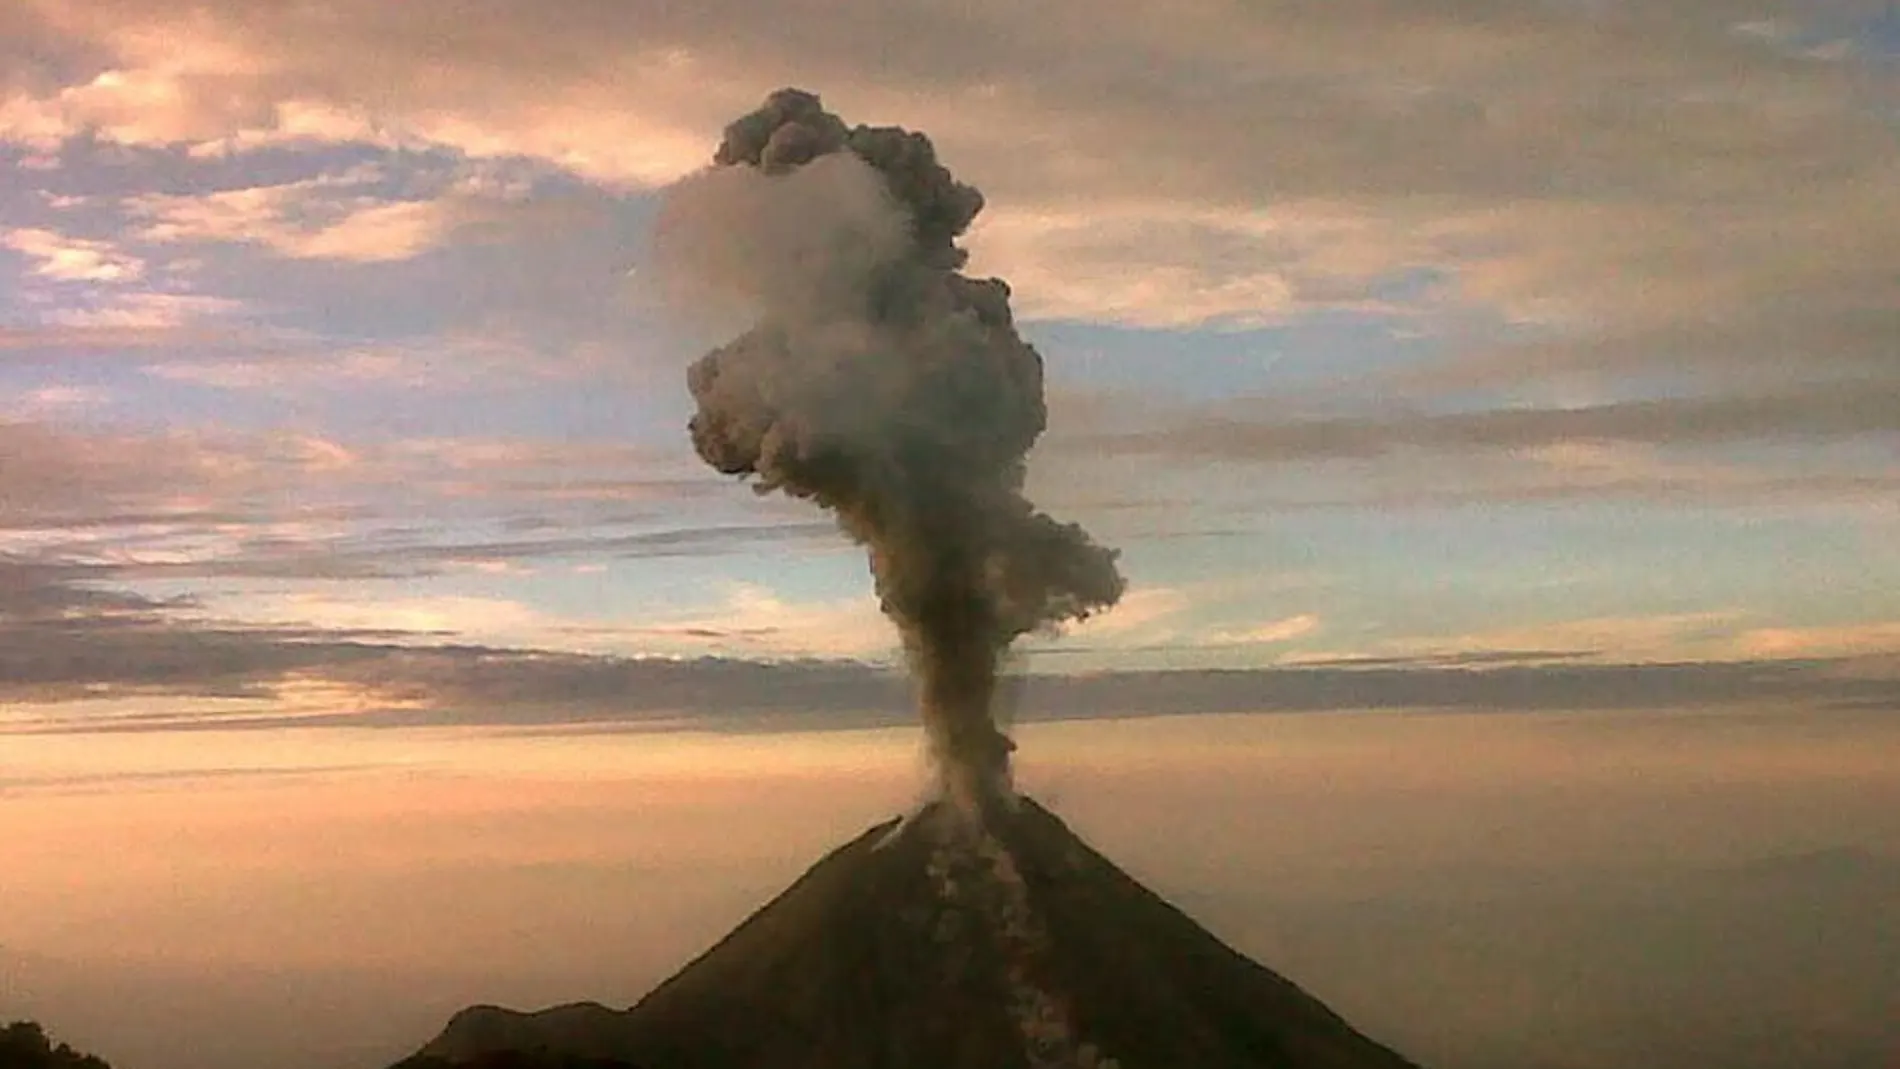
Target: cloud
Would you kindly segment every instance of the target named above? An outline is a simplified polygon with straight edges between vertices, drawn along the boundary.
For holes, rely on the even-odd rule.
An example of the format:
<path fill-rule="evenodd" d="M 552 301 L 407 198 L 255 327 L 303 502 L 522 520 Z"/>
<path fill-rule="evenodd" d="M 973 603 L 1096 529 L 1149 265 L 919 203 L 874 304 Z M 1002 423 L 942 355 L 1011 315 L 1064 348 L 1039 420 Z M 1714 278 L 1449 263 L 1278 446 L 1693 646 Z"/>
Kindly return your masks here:
<path fill-rule="evenodd" d="M 775 663 L 684 654 L 889 650 L 890 639 L 873 606 L 856 602 L 798 604 L 758 590 L 735 589 L 720 612 L 589 628 L 504 598 L 419 596 L 370 601 L 305 594 L 258 603 L 248 624 L 221 598 L 163 599 L 125 590 L 123 569 L 110 563 L 12 556 L 0 557 L 0 701 L 34 712 L 18 730 L 147 730 L 311 724 L 698 725 L 746 730 L 911 722 L 906 682 L 891 667 L 790 656 Z M 1587 620 L 1392 642 L 1345 657 L 1254 670 L 1134 672 L 1029 677 L 1013 703 L 1031 718 L 1126 717 L 1201 712 L 1281 712 L 1418 707 L 1513 710 L 1680 707 L 1770 703 L 1882 708 L 1900 699 L 1894 667 L 1900 636 L 1891 623 L 1790 630 L 1755 627 L 1739 616 L 1695 615 Z M 1302 614 L 1262 625 L 1236 641 L 1279 642 L 1316 631 L 1317 618 Z M 599 653 L 536 649 L 537 639 L 595 647 Z M 670 657 L 628 657 L 615 649 L 672 649 Z M 155 700 L 182 697 L 220 700 L 183 704 Z"/>
<path fill-rule="evenodd" d="M 110 588 L 111 567 L 0 558 L 0 700 L 17 709 L 37 709 L 24 730 L 142 730 L 336 721 L 356 723 L 558 723 L 670 721 L 687 715 L 714 725 L 766 711 L 817 721 L 883 709 L 887 720 L 902 714 L 904 685 L 894 674 L 850 663 L 802 662 L 784 667 L 712 658 L 660 659 L 445 643 L 450 635 L 529 639 L 559 632 L 558 621 L 506 599 L 459 597 L 400 598 L 378 603 L 306 595 L 275 606 L 279 619 L 301 615 L 302 623 L 260 627 L 216 618 L 198 602 L 157 600 Z M 775 604 L 751 613 L 761 630 L 825 619 L 824 614 Z M 729 636 L 732 623 L 721 620 L 721 635 L 695 635 L 683 626 L 645 629 L 647 637 L 675 637 L 704 650 Z M 220 700 L 190 703 L 155 701 L 169 696 Z"/>
<path fill-rule="evenodd" d="M 875 599 L 867 595 L 838 600 L 790 603 L 767 589 L 751 584 L 735 584 L 728 588 L 716 609 L 682 618 L 662 619 L 642 631 L 655 637 L 693 640 L 705 650 L 753 656 L 810 656 L 883 660 L 897 652 L 898 639 L 889 621 L 880 613 Z"/>
<path fill-rule="evenodd" d="M 1597 329 L 1568 331 L 1508 342 L 1482 340 L 1456 346 L 1444 360 L 1394 371 L 1373 388 L 1401 393 L 1520 388 L 1553 382 L 1590 384 L 1647 377 L 1685 381 L 1699 388 L 1782 389 L 1829 381 L 1870 380 L 1879 388 L 1892 388 L 1891 339 L 1900 328 L 1900 312 L 1880 294 L 1856 297 L 1841 288 L 1807 291 L 1797 287 L 1774 296 L 1763 294 L 1746 308 L 1629 327 L 1611 323 Z M 1868 263 L 1852 270 L 1874 272 L 1885 266 Z M 1870 286 L 1865 275 L 1845 285 Z"/>
<path fill-rule="evenodd" d="M 309 524 L 287 531 L 253 517 L 236 538 L 227 524 L 220 537 L 191 540 L 187 534 L 172 537 L 182 547 L 170 556 L 142 554 L 120 561 L 129 579 L 339 580 L 420 579 L 466 571 L 517 575 L 538 561 L 615 558 L 711 557 L 768 546 L 797 549 L 814 543 L 829 545 L 836 537 L 835 528 L 822 524 L 747 525 L 651 528 L 627 532 L 625 519 L 559 515 L 535 519 L 529 526 L 546 530 L 538 536 L 487 540 L 420 534 L 391 517 L 343 513 L 344 522 L 325 527 Z M 266 606 L 246 611 L 246 618 L 279 622 L 278 609 Z M 360 609 L 337 599 L 338 611 L 375 613 L 374 603 Z M 497 504 L 517 504 L 533 495 L 500 498 Z M 411 518 L 427 502 L 412 502 Z"/>
<path fill-rule="evenodd" d="M 1194 405 L 1131 397 L 1106 404 L 1102 415 L 1057 423 L 1044 452 L 1059 471 L 1075 465 L 1067 458 L 1118 456 L 1122 462 L 1113 479 L 1128 490 L 1165 483 L 1183 493 L 1277 509 L 1324 507 L 1455 508 L 1478 505 L 1596 500 L 1640 501 L 1673 508 L 1835 505 L 1878 509 L 1899 484 L 1881 450 L 1900 434 L 1900 380 L 1876 379 L 1789 386 L 1779 391 L 1642 397 L 1567 406 L 1485 398 L 1448 411 L 1401 404 L 1374 393 L 1343 414 L 1310 413 L 1299 399 L 1251 399 Z M 1258 473 L 1236 481 L 1229 465 Z"/>
<path fill-rule="evenodd" d="M 243 328 L 232 325 L 222 317 L 241 308 L 240 302 L 208 295 L 149 291 L 111 291 L 86 305 L 55 308 L 41 316 L 43 327 L 39 338 L 30 329 L 19 334 L 20 345 L 50 348 L 81 348 L 92 342 L 111 348 L 166 344 L 219 346 L 238 343 L 245 335 Z"/>
<path fill-rule="evenodd" d="M 1209 636 L 1210 641 L 1217 643 L 1242 644 L 1275 644 L 1306 636 L 1319 630 L 1322 622 L 1319 616 L 1312 614 L 1300 614 L 1255 625 L 1218 630 Z"/>
<path fill-rule="evenodd" d="M 180 143 L 231 151 L 298 138 L 449 147 L 479 157 L 533 156 L 600 180 L 653 186 L 702 163 L 720 121 L 784 81 L 808 82 L 849 110 L 933 130 L 950 160 L 1022 220 L 997 228 L 984 262 L 1048 284 L 1041 313 L 1145 323 L 1270 320 L 1301 304 L 1354 301 L 1383 275 L 1424 259 L 1447 272 L 1449 297 L 1526 320 L 1604 328 L 1737 320 L 1763 292 L 1851 307 L 1892 296 L 1896 149 L 1883 119 L 1896 94 L 1890 73 L 1849 59 L 1819 64 L 1735 31 L 1734 11 L 1715 4 L 1518 6 L 1370 1 L 1324 6 L 1061 2 L 1025 17 L 1020 7 L 794 3 L 768 22 L 731 0 L 682 7 L 653 3 L 499 4 L 461 25 L 426 8 L 348 0 L 297 8 L 240 0 L 191 5 L 110 2 L 71 7 L 39 0 L 25 21 L 67 72 L 17 86 L 1 114 L 13 139 L 44 146 L 81 133 L 138 144 Z M 1774 3 L 1750 11 L 1779 27 L 1835 19 L 1841 6 Z M 1065 284 L 1035 234 L 1078 254 L 1074 274 L 1100 285 Z"/>
<path fill-rule="evenodd" d="M 0 403 L 0 415 L 14 419 L 30 421 L 65 415 L 97 408 L 110 402 L 111 393 L 102 387 L 71 385 L 51 385 L 25 391 L 9 403 Z"/>
<path fill-rule="evenodd" d="M 224 390 L 295 397 L 375 389 L 410 389 L 442 394 L 551 377 L 560 370 L 532 360 L 532 354 L 504 340 L 470 333 L 374 344 L 331 344 L 287 338 L 250 349 L 203 354 L 183 354 L 145 364 L 144 373 L 155 378 Z"/>
<path fill-rule="evenodd" d="M 1302 651 L 1287 658 L 1285 663 L 1305 665 L 1361 665 L 1474 666 L 1506 664 L 1692 664 L 1835 660 L 1850 661 L 1869 673 L 1865 678 L 1894 677 L 1888 661 L 1900 651 L 1900 623 L 1881 619 L 1824 625 L 1761 625 L 1754 614 L 1740 611 L 1608 616 L 1556 620 L 1455 633 L 1416 635 L 1373 642 L 1354 652 Z"/>
<path fill-rule="evenodd" d="M 370 263 L 409 259 L 438 244 L 456 226 L 460 205 L 452 200 L 378 200 L 347 192 L 361 181 L 345 176 L 339 179 L 316 179 L 197 195 L 151 194 L 132 199 L 127 208 L 133 218 L 142 221 L 135 236 L 152 243 L 217 242 L 257 244 L 285 257 Z"/>
<path fill-rule="evenodd" d="M 476 570 L 507 573 L 547 561 L 596 561 L 642 557 L 710 557 L 774 546 L 795 551 L 836 542 L 832 524 L 747 514 L 741 522 L 722 522 L 716 503 L 682 523 L 679 506 L 716 497 L 723 489 L 711 477 L 675 475 L 653 451 L 611 441 L 540 442 L 487 438 L 351 442 L 314 434 L 111 430 L 24 420 L 0 421 L 0 533 L 9 548 L 41 562 L 98 566 L 109 581 L 172 588 L 218 579 L 226 597 L 265 585 L 307 595 L 334 609 L 324 628 L 440 631 L 421 622 L 436 591 L 359 601 L 327 586 L 338 580 L 420 579 Z M 255 627 L 303 626 L 304 618 L 278 603 L 279 615 L 227 612 Z M 508 641 L 549 641 L 559 622 L 522 618 Z M 777 647 L 796 647 L 791 629 L 814 621 L 787 616 Z M 381 613 L 385 623 L 341 622 L 335 612 Z M 443 619 L 477 620 L 464 606 L 435 613 Z M 764 612 L 764 602 L 735 602 L 731 609 Z"/>
<path fill-rule="evenodd" d="M 128 511 L 191 511 L 195 497 L 215 476 L 217 457 L 192 448 L 189 438 L 181 435 L 168 443 L 163 435 L 84 435 L 33 422 L 0 422 L 0 455 L 7 459 L 0 467 L 0 528 L 81 522 L 85 517 Z"/>
<path fill-rule="evenodd" d="M 1566 661 L 1582 658 L 1627 663 L 1685 661 L 1707 659 L 1741 660 L 1735 637 L 1744 615 L 1735 611 L 1596 617 L 1502 627 L 1455 634 L 1423 636 L 1377 643 L 1365 652 L 1375 655 L 1432 658 L 1504 657 L 1523 660 L 1551 653 L 1553 660 Z"/>
<path fill-rule="evenodd" d="M 1367 415 L 1315 417 L 1280 415 L 1270 403 L 1227 405 L 1188 414 L 1158 430 L 1072 439 L 1070 446 L 1264 463 L 1373 458 L 1404 450 L 1447 452 L 1498 451 L 1540 454 L 1556 464 L 1597 455 L 1578 451 L 1601 444 L 1690 445 L 1766 439 L 1808 439 L 1900 434 L 1900 381 L 1821 386 L 1787 393 L 1638 399 L 1572 407 L 1523 406 L 1440 413 L 1397 410 Z"/>
<path fill-rule="evenodd" d="M 1432 359 L 1263 401 L 1168 413 L 1151 395 L 1080 434 L 1059 414 L 1043 460 L 1073 449 L 1162 472 L 1171 503 L 1103 490 L 1098 505 L 1147 510 L 1172 535 L 1245 493 L 1272 507 L 1452 507 L 1508 501 L 1639 500 L 1679 508 L 1821 502 L 1888 507 L 1900 483 L 1878 454 L 1895 434 L 1896 182 L 1892 73 L 1847 54 L 1816 64 L 1788 43 L 1840 14 L 1837 4 L 1767 3 L 1774 39 L 1734 32 L 1735 12 L 1716 3 L 1517 6 L 1365 0 L 1330 6 L 1139 3 L 945 6 L 795 1 L 767 21 L 743 4 L 496 3 L 478 19 L 447 19 L 427 5 L 27 1 L 0 13 L 0 148 L 37 212 L 7 232 L 24 300 L 0 332 L 0 361 L 69 371 L 77 355 L 146 365 L 127 393 L 191 398 L 197 412 L 330 411 L 342 394 L 436 418 L 425 394 L 536 381 L 568 355 L 602 377 L 654 343 L 617 302 L 644 217 L 637 195 L 703 163 L 723 121 L 783 81 L 808 83 L 849 114 L 930 129 L 946 159 L 992 199 L 973 243 L 978 266 L 1010 277 L 1025 315 L 1167 329 L 1284 327 L 1319 309 L 1400 316 Z M 136 584 L 429 576 L 465 569 L 820 544 L 833 534 L 766 521 L 726 523 L 718 484 L 677 472 L 652 453 L 597 442 L 365 441 L 326 431 L 279 435 L 56 427 L 17 421 L 78 416 L 76 386 L 48 378 L 0 424 L 0 526 Z M 678 636 L 747 653 L 795 648 L 803 626 L 834 651 L 873 649 L 847 605 L 764 596 L 723 606 L 757 624 Z M 1103 645 L 1279 638 L 1314 614 L 1199 620 L 1159 592 L 1099 620 Z M 1761 649 L 1859 650 L 1862 636 L 1776 636 L 1764 628 Z M 1220 361 L 1212 342 L 1179 357 Z"/>
<path fill-rule="evenodd" d="M 59 662 L 63 668 L 7 677 L 0 690 L 17 707 L 32 703 L 37 718 L 11 730 L 80 732 L 258 728 L 327 724 L 381 727 L 428 725 L 507 725 L 556 731 L 589 726 L 603 730 L 692 727 L 709 730 L 778 731 L 913 724 L 908 684 L 895 671 L 851 662 L 806 660 L 772 663 L 717 658 L 663 659 L 459 646 L 417 648 L 367 642 L 324 641 L 317 635 L 209 632 L 167 642 L 151 631 L 128 630 L 122 636 L 88 636 L 106 646 L 105 656 Z M 1787 660 L 1639 665 L 1400 660 L 1229 671 L 1130 671 L 1022 678 L 1011 700 L 1022 720 L 1115 719 L 1215 713 L 1345 712 L 1376 709 L 1424 709 L 1511 712 L 1788 707 L 1889 708 L 1897 698 L 1894 674 L 1841 671 L 1855 661 Z M 151 706 L 152 696 L 214 696 L 231 701 Z M 159 711 L 141 716 L 111 698 L 134 696 Z M 34 652 L 63 652 L 42 634 Z M 8 651 L 0 659 L 10 669 L 21 657 Z"/>
<path fill-rule="evenodd" d="M 32 5 L 70 51 L 90 51 L 90 73 L 38 91 L 17 91 L 0 108 L 6 134 L 46 148 L 82 133 L 133 145 L 187 144 L 208 153 L 312 141 L 363 141 L 387 146 L 448 145 L 479 157 L 538 155 L 593 174 L 658 178 L 683 172 L 701 152 L 698 136 L 687 143 L 675 126 L 627 118 L 626 100 L 656 93 L 684 96 L 677 64 L 647 48 L 626 48 L 640 26 L 600 9 L 545 23 L 529 4 L 491 11 L 475 26 L 348 1 L 298 12 L 248 2 L 161 9 L 113 5 L 79 9 L 48 3 Z M 521 47 L 517 32 L 553 31 L 549 43 L 568 54 L 565 62 Z M 359 92 L 364 83 L 384 84 L 391 92 L 374 99 Z M 415 55 L 437 55 L 425 74 L 416 69 Z M 619 39 L 612 47 L 595 33 Z"/>
<path fill-rule="evenodd" d="M 0 702 L 52 703 L 186 695 L 243 701 L 230 715 L 305 716 L 311 694 L 336 696 L 324 687 L 356 688 L 371 697 L 353 704 L 393 715 L 413 705 L 383 674 L 353 667 L 377 660 L 430 664 L 417 646 L 434 646 L 448 663 L 533 662 L 544 656 L 614 672 L 614 652 L 645 651 L 677 655 L 736 649 L 751 655 L 845 654 L 892 644 L 875 606 L 789 603 L 758 589 L 735 589 L 721 611 L 687 619 L 596 623 L 556 615 L 507 597 L 419 593 L 363 598 L 360 591 L 308 580 L 449 571 L 460 564 L 561 551 L 547 541 L 517 547 L 411 546 L 334 561 L 324 548 L 339 539 L 320 524 L 269 523 L 256 516 L 160 518 L 128 515 L 101 517 L 102 531 L 63 526 L 39 544 L 15 538 L 16 552 L 0 556 Z M 305 582 L 268 588 L 205 588 L 191 597 L 157 597 L 135 591 L 141 581 L 177 577 L 293 577 Z M 644 535 L 658 553 L 731 535 L 730 531 L 672 532 Z M 549 647 L 603 651 L 598 655 L 543 654 Z M 132 722 L 118 708 L 100 710 L 120 727 Z M 197 716 L 188 710 L 157 718 L 168 723 Z M 588 535 L 578 535 L 565 548 L 593 546 Z M 334 716 L 343 707 L 333 701 L 319 712 Z"/>
<path fill-rule="evenodd" d="M 102 590 L 84 585 L 99 569 L 72 565 L 61 566 L 0 555 L 0 615 L 10 622 L 28 622 L 66 619 L 81 614 L 109 617 L 138 616 L 149 614 L 160 607 L 160 603 L 136 595 Z"/>
<path fill-rule="evenodd" d="M 125 253 L 106 242 L 73 238 L 43 228 L 17 228 L 0 233 L 0 245 L 13 250 L 33 262 L 32 275 L 53 281 L 128 282 L 137 280 L 144 273 L 144 264 L 138 258 Z"/>
<path fill-rule="evenodd" d="M 374 632 L 503 644 L 525 644 L 550 628 L 549 618 L 525 604 L 505 598 L 463 595 L 399 596 L 370 599 L 336 593 L 301 592 L 276 601 L 269 609 L 285 626 L 321 632 Z"/>
<path fill-rule="evenodd" d="M 54 308 L 38 314 L 35 322 L 0 325 L 0 362 L 56 364 L 66 358 L 77 357 L 142 362 L 188 354 L 199 360 L 224 359 L 238 353 L 254 356 L 257 352 L 286 349 L 286 339 L 227 317 L 240 303 L 212 296 L 115 290 L 84 305 Z"/>
<path fill-rule="evenodd" d="M 190 603 L 163 601 L 99 585 L 113 570 L 105 565 L 0 557 L 0 693 L 9 702 L 54 701 L 142 692 L 224 695 L 256 694 L 259 683 L 316 660 L 343 661 L 351 653 L 341 643 L 327 651 L 296 644 L 294 635 L 240 632 L 188 625 L 178 616 Z"/>
<path fill-rule="evenodd" d="M 97 528 L 123 527 L 127 536 L 188 537 L 195 532 L 229 536 L 241 516 L 247 523 L 267 524 L 273 510 L 321 517 L 353 476 L 358 457 L 346 445 L 318 436 L 279 431 L 246 434 L 199 431 L 94 430 L 23 420 L 0 424 L 0 531 L 83 544 L 87 538 L 100 538 Z"/>
<path fill-rule="evenodd" d="M 1189 539 L 1224 538 L 1236 546 L 1273 536 L 1276 515 L 1365 513 L 1385 528 L 1409 515 L 1474 516 L 1504 508 L 1580 518 L 1601 505 L 1640 506 L 1644 520 L 1709 510 L 1875 524 L 1891 517 L 1900 477 L 1887 458 L 1899 430 L 1882 430 L 1885 388 L 1869 384 L 1862 392 L 1851 388 L 1725 398 L 1684 397 L 1574 406 L 1511 405 L 1484 398 L 1462 411 L 1430 412 L 1381 395 L 1359 398 L 1347 414 L 1309 414 L 1300 397 L 1186 404 L 1135 392 L 1109 397 L 1099 413 L 1064 409 L 1055 415 L 1032 477 L 1046 499 L 1085 513 L 1110 541 L 1166 542 L 1186 548 Z"/>
<path fill-rule="evenodd" d="M 1126 594 L 1115 610 L 1066 627 L 1057 641 L 1030 643 L 1027 648 L 1032 656 L 1116 653 L 1179 652 L 1247 646 L 1269 646 L 1287 642 L 1318 630 L 1322 624 L 1319 615 L 1304 613 L 1266 621 L 1224 622 L 1235 610 L 1253 607 L 1237 594 L 1238 588 L 1232 583 L 1139 587 Z"/>
<path fill-rule="evenodd" d="M 1745 656 L 1769 658 L 1810 657 L 1854 657 L 1900 652 L 1900 621 L 1876 621 L 1864 623 L 1826 626 L 1750 628 L 1737 636 L 1736 645 Z"/>
<path fill-rule="evenodd" d="M 1402 222 L 1371 218 L 1365 208 L 1313 199 L 1250 209 L 1147 199 L 999 210 L 979 220 L 969 241 L 976 268 L 1004 274 L 1019 294 L 1020 313 L 1028 318 L 1086 320 L 1160 329 L 1212 326 L 1227 329 L 1258 328 L 1320 309 L 1391 310 L 1378 293 L 1381 283 L 1433 261 L 1428 244 L 1406 236 Z"/>

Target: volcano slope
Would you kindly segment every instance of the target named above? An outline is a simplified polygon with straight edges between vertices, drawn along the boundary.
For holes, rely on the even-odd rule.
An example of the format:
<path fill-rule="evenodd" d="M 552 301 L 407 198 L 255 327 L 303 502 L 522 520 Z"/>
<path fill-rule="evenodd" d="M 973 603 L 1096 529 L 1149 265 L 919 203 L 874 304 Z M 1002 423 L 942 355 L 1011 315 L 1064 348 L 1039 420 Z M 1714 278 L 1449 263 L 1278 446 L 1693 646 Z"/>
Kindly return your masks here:
<path fill-rule="evenodd" d="M 906 821 L 882 823 L 831 853 L 777 898 L 628 1011 L 582 1003 L 529 1014 L 479 1006 L 459 1013 L 442 1034 L 397 1069 L 467 1066 L 718 1069 L 1418 1069 L 1414 1064 L 1366 1037 L 1297 986 L 1236 952 L 1092 849 L 1042 806 L 1025 799 L 995 804 L 980 823 L 948 805 L 934 805 Z"/>

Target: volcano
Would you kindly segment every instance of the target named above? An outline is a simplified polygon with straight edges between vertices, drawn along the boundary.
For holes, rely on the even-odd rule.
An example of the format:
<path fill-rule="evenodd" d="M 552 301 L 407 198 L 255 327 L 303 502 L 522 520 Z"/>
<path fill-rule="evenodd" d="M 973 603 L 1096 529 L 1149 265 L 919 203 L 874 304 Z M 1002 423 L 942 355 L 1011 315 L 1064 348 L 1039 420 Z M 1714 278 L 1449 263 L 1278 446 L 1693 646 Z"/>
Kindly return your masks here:
<path fill-rule="evenodd" d="M 992 805 L 980 819 L 941 802 L 907 819 L 878 825 L 837 849 L 721 941 L 627 1011 L 582 1003 L 531 1013 L 479 1006 L 458 1013 L 441 1035 L 396 1069 L 556 1067 L 587 1069 L 1404 1069 L 1417 1066 L 1368 1038 L 1289 981 L 1236 952 L 1097 853 L 1040 804 L 1021 799 Z"/>

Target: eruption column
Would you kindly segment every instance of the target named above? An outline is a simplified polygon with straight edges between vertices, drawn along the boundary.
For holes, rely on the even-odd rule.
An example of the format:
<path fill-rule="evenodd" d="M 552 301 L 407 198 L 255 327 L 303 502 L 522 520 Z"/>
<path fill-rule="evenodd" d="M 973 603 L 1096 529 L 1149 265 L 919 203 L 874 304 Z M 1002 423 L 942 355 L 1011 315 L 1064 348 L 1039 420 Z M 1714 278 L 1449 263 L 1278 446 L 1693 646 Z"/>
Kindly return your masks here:
<path fill-rule="evenodd" d="M 951 797 L 971 807 L 1009 790 L 1009 741 L 994 723 L 991 706 L 1001 654 L 1015 637 L 1112 606 L 1123 591 L 1113 551 L 1095 544 L 1081 528 L 1041 514 L 1022 496 L 1026 454 L 1046 426 L 1041 357 L 1015 333 L 1005 282 L 961 275 L 967 255 L 955 242 L 982 208 L 983 197 L 940 165 L 928 137 L 895 127 L 848 127 L 808 92 L 786 88 L 728 127 L 711 167 L 675 186 L 658 227 L 662 266 L 693 296 L 720 308 L 742 307 L 755 319 L 750 330 L 693 363 L 688 382 L 699 409 L 689 425 L 698 454 L 721 473 L 755 477 L 758 492 L 782 491 L 832 510 L 843 530 L 866 546 L 882 609 L 897 625 L 915 675 L 932 752 Z"/>

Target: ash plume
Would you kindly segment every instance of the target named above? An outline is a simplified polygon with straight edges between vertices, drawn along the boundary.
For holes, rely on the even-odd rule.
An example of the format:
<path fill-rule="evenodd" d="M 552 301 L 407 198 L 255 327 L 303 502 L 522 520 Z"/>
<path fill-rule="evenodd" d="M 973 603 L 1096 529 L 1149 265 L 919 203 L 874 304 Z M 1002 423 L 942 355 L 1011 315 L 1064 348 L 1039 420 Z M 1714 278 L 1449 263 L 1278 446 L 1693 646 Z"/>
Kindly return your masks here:
<path fill-rule="evenodd" d="M 1015 331 L 1004 281 L 961 274 L 967 254 L 955 243 L 984 205 L 982 195 L 942 167 L 927 136 L 895 127 L 848 126 L 808 92 L 786 88 L 728 127 L 710 167 L 676 186 L 657 229 L 659 261 L 692 307 L 711 312 L 743 310 L 751 329 L 695 361 L 687 379 L 698 408 L 689 425 L 696 450 L 715 470 L 755 479 L 755 489 L 810 500 L 834 513 L 842 530 L 866 546 L 882 609 L 896 623 L 915 676 L 932 753 L 951 798 L 973 804 L 1008 791 L 1010 742 L 994 723 L 991 707 L 1001 656 L 1014 638 L 1113 606 L 1124 590 L 1114 551 L 1098 545 L 1079 526 L 1051 519 L 1022 496 L 1026 454 L 1046 426 L 1041 358 Z"/>

